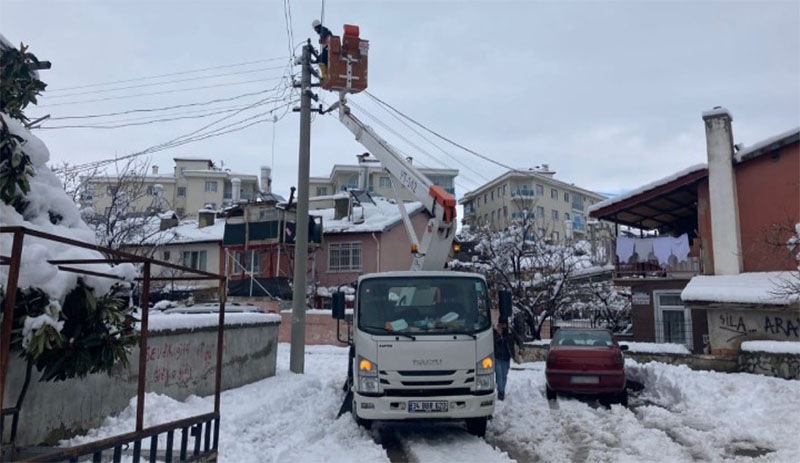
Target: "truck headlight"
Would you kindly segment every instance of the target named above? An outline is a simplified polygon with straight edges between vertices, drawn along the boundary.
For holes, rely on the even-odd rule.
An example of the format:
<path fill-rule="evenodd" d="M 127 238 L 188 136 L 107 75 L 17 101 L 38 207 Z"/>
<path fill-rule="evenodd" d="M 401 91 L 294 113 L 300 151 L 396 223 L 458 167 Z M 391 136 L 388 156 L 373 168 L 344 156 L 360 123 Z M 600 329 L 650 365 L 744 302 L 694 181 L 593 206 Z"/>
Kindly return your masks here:
<path fill-rule="evenodd" d="M 377 365 L 373 362 L 363 357 L 359 356 L 357 365 L 358 369 L 358 392 L 375 393 L 379 392 L 378 371 Z"/>
<path fill-rule="evenodd" d="M 494 376 L 494 361 L 493 356 L 489 355 L 478 362 L 476 366 L 476 390 L 493 390 L 495 385 Z"/>

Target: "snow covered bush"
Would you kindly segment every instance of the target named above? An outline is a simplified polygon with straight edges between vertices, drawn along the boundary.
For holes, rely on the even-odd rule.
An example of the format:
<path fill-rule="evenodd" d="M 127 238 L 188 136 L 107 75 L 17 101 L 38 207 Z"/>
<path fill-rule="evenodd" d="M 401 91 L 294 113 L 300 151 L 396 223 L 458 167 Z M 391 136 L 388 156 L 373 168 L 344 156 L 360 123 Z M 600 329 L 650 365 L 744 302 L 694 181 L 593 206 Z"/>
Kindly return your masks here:
<path fill-rule="evenodd" d="M 81 377 L 91 373 L 110 372 L 114 364 L 127 362 L 128 351 L 139 342 L 134 317 L 125 292 L 129 289 L 128 283 L 116 284 L 111 279 L 59 271 L 50 261 L 61 259 L 100 259 L 104 257 L 100 252 L 26 235 L 24 239 L 15 301 L 12 331 L 12 346 L 21 350 L 21 356 L 40 370 L 44 381 Z M 30 66 L 39 62 L 23 45 L 17 51 L 0 35 L 0 196 L 0 215 L 2 226 L 19 226 L 91 244 L 95 243 L 94 233 L 82 220 L 74 203 L 67 195 L 57 177 L 47 166 L 49 152 L 43 143 L 26 129 L 24 110 L 46 86 Z M 92 270 L 114 275 L 130 281 L 137 273 L 131 264 L 113 265 L 92 265 Z M 5 305 L 10 265 L 0 266 L 0 308 Z M 0 233 L 0 255 L 10 256 L 13 242 L 11 233 Z"/>

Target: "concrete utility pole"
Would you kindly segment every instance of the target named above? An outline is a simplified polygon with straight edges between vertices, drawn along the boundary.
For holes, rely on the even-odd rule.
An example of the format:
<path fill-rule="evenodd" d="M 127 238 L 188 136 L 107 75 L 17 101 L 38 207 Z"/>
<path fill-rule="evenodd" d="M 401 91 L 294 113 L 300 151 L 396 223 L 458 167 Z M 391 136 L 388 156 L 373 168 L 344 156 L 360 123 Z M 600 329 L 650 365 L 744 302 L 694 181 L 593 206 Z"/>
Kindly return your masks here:
<path fill-rule="evenodd" d="M 309 179 L 311 110 L 311 47 L 310 42 L 304 46 L 301 61 L 302 70 L 301 79 L 300 134 L 298 177 L 297 185 L 298 191 L 296 206 L 295 235 L 295 252 L 292 309 L 291 345 L 290 356 L 290 370 L 295 373 L 304 373 L 304 362 L 306 303 L 306 280 L 308 240 Z"/>

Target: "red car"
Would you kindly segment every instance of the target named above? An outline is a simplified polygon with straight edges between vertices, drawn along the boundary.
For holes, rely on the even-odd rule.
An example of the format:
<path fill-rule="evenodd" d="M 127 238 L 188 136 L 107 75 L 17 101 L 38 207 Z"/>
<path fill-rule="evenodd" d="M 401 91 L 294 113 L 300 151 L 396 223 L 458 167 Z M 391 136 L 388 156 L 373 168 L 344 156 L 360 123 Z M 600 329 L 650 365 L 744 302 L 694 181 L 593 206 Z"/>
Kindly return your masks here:
<path fill-rule="evenodd" d="M 620 346 L 614 338 L 609 330 L 602 328 L 559 328 L 551 341 L 546 361 L 546 395 L 548 400 L 555 400 L 558 393 L 564 393 L 597 397 L 602 404 L 618 403 L 627 406 L 628 402 L 623 350 L 627 350 L 627 346 Z"/>

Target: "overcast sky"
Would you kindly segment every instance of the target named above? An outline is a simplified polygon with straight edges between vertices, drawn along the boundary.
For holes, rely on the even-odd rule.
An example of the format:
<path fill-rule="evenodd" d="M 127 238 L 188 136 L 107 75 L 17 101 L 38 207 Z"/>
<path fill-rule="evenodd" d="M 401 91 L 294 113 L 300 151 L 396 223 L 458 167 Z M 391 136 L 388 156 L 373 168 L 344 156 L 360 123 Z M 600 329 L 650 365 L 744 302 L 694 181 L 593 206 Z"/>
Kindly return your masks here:
<path fill-rule="evenodd" d="M 626 191 L 706 159 L 702 112 L 720 104 L 733 114 L 735 142 L 747 145 L 800 125 L 800 1 L 699 2 L 383 1 L 325 1 L 323 22 L 339 35 L 345 23 L 360 25 L 362 37 L 370 40 L 369 92 L 429 128 L 504 165 L 522 169 L 548 163 L 558 179 L 601 193 Z M 37 108 L 28 108 L 29 117 L 52 116 L 43 126 L 132 124 L 179 117 L 183 119 L 113 129 L 67 128 L 36 131 L 51 150 L 51 161 L 78 164 L 125 155 L 187 135 L 223 117 L 232 116 L 195 135 L 226 126 L 226 131 L 264 120 L 245 129 L 156 152 L 148 158 L 163 171 L 172 169 L 174 156 L 207 157 L 235 172 L 258 174 L 259 165 L 273 165 L 274 191 L 285 196 L 297 180 L 299 114 L 281 109 L 291 95 L 283 75 L 291 51 L 312 35 L 311 21 L 321 16 L 323 2 L 290 1 L 291 37 L 288 31 L 284 1 L 83 1 L 41 2 L 2 0 L 0 31 L 12 43 L 24 42 L 41 59 L 51 60 L 53 69 L 40 73 L 48 88 Z M 425 134 L 425 139 L 405 127 L 366 94 L 353 95 L 354 112 L 421 166 L 459 168 L 456 190 L 459 197 L 506 170 Z M 328 176 L 334 163 L 353 164 L 363 149 L 332 114 L 315 117 L 312 128 L 311 176 Z M 220 99 L 218 103 L 89 119 L 56 119 L 200 103 Z M 240 113 L 226 112 L 202 118 L 185 117 L 252 106 Z M 326 103 L 335 102 L 335 96 L 320 90 Z M 133 79 L 112 85 L 73 88 Z"/>

